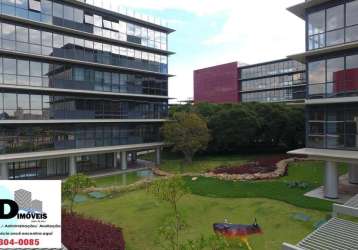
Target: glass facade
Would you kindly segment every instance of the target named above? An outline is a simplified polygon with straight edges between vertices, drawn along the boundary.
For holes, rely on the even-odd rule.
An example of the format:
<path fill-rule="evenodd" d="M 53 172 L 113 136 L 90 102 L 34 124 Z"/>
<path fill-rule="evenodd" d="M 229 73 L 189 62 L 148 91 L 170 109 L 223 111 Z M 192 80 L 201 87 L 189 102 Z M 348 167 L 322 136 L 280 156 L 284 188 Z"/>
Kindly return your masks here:
<path fill-rule="evenodd" d="M 291 88 L 272 90 L 265 91 L 261 91 L 257 92 L 257 91 L 245 93 L 242 93 L 242 94 L 241 98 L 242 102 L 284 102 L 294 100 L 301 100 L 305 98 L 306 86 L 301 86 L 303 87 L 295 88 Z"/>
<path fill-rule="evenodd" d="M 308 62 L 308 80 L 309 84 L 308 93 L 308 98 L 326 98 L 333 97 L 356 96 L 358 95 L 358 51 L 343 54 L 339 56 L 336 55 L 317 60 L 312 60 Z"/>
<path fill-rule="evenodd" d="M 23 91 L 21 92 L 0 92 L 0 120 L 22 120 L 77 119 L 165 119 L 167 116 L 167 111 L 168 103 L 155 101 L 133 100 L 117 99 L 97 96 L 93 97 L 89 97 L 52 94 L 50 95 Z"/>
<path fill-rule="evenodd" d="M 336 45 L 358 41 L 358 19 L 357 15 L 358 9 L 358 0 L 353 1 L 349 0 L 339 1 L 341 4 L 333 6 L 329 5 L 322 6 L 319 10 L 315 9 L 308 13 L 307 19 L 308 27 L 308 36 L 307 40 L 308 44 L 308 50 L 312 50 Z"/>
<path fill-rule="evenodd" d="M 19 153 L 45 151 L 54 150 L 88 148 L 134 144 L 157 142 L 161 140 L 159 130 L 161 125 L 148 123 L 144 124 L 114 124 L 57 124 L 45 125 L 23 124 L 19 125 L 15 124 L 7 125 L 1 125 L 0 130 L 0 150 L 1 154 Z"/>
<path fill-rule="evenodd" d="M 84 4 L 80 2 L 102 7 L 111 1 L 78 1 L 68 2 L 57 0 L 0 0 L 0 77 L 0 154 L 23 153 L 131 145 L 161 142 L 160 129 L 162 122 L 168 115 L 168 54 L 168 35 L 172 30 L 163 26 Z M 62 158 L 8 163 L 9 179 L 47 178 L 54 176 L 67 176 L 69 172 L 69 158 Z M 114 152 L 109 154 L 82 156 L 76 157 L 77 172 L 99 171 L 114 167 Z"/>
<path fill-rule="evenodd" d="M 332 52 L 323 52 L 318 55 L 309 57 L 307 59 L 308 91 L 308 99 L 318 99 L 327 98 L 327 104 L 311 105 L 307 105 L 307 148 L 313 148 L 347 150 L 358 150 L 358 105 L 356 102 L 346 103 L 339 103 L 329 104 L 329 98 L 338 98 L 358 96 L 358 50 L 353 48 L 344 50 Z M 307 36 L 308 45 L 307 49 L 312 50 L 351 42 L 358 41 L 358 0 L 353 1 L 344 0 L 340 1 L 332 1 L 317 8 L 311 9 L 307 16 L 308 27 Z"/>
<path fill-rule="evenodd" d="M 358 150 L 358 106 L 355 104 L 342 104 L 340 105 L 331 105 L 316 107 L 309 107 L 308 110 L 307 135 L 307 147 L 314 148 L 342 149 L 351 150 Z"/>
<path fill-rule="evenodd" d="M 126 93 L 150 95 L 168 96 L 168 78 L 164 76 L 156 76 L 145 74 L 137 74 L 111 70 L 111 71 L 98 68 L 66 63 L 55 63 L 42 60 L 38 60 L 9 57 L 0 57 L 0 84 L 7 85 L 28 86 L 35 87 L 83 90 L 118 93 Z"/>
<path fill-rule="evenodd" d="M 256 65 L 242 67 L 240 74 L 241 79 L 255 78 L 272 76 L 281 74 L 285 74 L 294 72 L 299 71 L 305 71 L 305 65 L 296 61 L 292 60 L 283 60 L 285 61 L 274 62 Z"/>
<path fill-rule="evenodd" d="M 117 41 L 123 41 L 137 44 L 151 48 L 162 50 L 167 50 L 167 34 L 164 32 L 150 28 L 120 19 L 117 17 L 107 15 L 101 12 L 74 6 L 60 1 L 42 0 L 19 0 L 15 1 L 11 0 L 1 0 L 1 13 L 22 18 L 54 25 L 61 26 L 85 32 Z"/>
<path fill-rule="evenodd" d="M 69 162 L 68 158 L 59 158 L 57 159 L 41 160 L 24 162 L 10 163 L 8 164 L 9 170 L 9 179 L 14 180 L 14 179 L 19 180 L 39 178 L 45 179 L 50 177 L 55 178 L 60 176 L 65 177 L 69 174 Z M 80 156 L 75 158 L 76 162 L 77 170 L 82 173 L 88 173 L 96 171 L 104 171 L 113 168 L 114 156 L 113 154 L 98 154 L 100 155 L 96 155 Z"/>
<path fill-rule="evenodd" d="M 99 42 L 92 39 L 87 39 L 83 37 L 61 34 L 57 32 L 53 32 L 39 28 L 35 28 L 30 26 L 18 25 L 9 22 L 1 24 L 1 48 L 7 50 L 59 58 L 63 58 L 75 60 L 136 69 L 151 71 L 164 74 L 168 73 L 167 61 L 168 60 L 166 55 L 154 53 L 112 44 Z"/>
<path fill-rule="evenodd" d="M 247 80 L 243 81 L 241 87 L 242 91 L 248 91 L 259 90 L 272 89 L 288 87 L 295 85 L 299 85 L 307 83 L 306 82 L 305 78 L 305 73 L 303 72 L 301 73 L 287 74 L 279 76 L 273 77 L 260 78 L 251 80 Z"/>
<path fill-rule="evenodd" d="M 298 62 L 291 60 L 280 61 L 250 66 L 246 66 L 242 68 L 240 73 L 241 77 L 240 81 L 241 89 L 241 100 L 244 102 L 281 102 L 304 99 L 306 90 L 306 79 L 305 66 Z"/>

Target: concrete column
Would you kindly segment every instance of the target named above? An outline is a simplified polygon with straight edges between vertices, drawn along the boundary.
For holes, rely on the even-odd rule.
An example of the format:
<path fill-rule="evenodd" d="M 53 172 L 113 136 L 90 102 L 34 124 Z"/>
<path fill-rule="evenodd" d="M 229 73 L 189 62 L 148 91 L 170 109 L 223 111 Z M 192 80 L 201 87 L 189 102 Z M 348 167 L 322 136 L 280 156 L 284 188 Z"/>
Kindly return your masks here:
<path fill-rule="evenodd" d="M 349 166 L 349 182 L 352 184 L 358 184 L 358 165 L 353 164 Z"/>
<path fill-rule="evenodd" d="M 123 170 L 127 170 L 127 152 L 123 151 L 122 153 L 121 151 L 121 169 Z"/>
<path fill-rule="evenodd" d="M 0 164 L 0 171 L 1 177 L 0 175 L 0 180 L 8 180 L 9 178 L 9 173 L 8 164 L 3 162 L 1 163 Z"/>
<path fill-rule="evenodd" d="M 72 176 L 77 174 L 76 160 L 75 156 L 71 156 L 69 159 L 69 175 Z"/>
<path fill-rule="evenodd" d="M 338 190 L 339 180 L 337 164 L 334 162 L 328 161 L 326 162 L 325 171 L 324 190 L 324 196 L 327 198 L 333 199 L 337 199 L 339 195 L 338 194 Z"/>
<path fill-rule="evenodd" d="M 155 163 L 157 166 L 160 165 L 161 161 L 161 149 L 159 146 L 157 149 L 156 147 L 155 154 Z"/>
<path fill-rule="evenodd" d="M 118 161 L 120 157 L 120 153 L 116 152 L 114 154 L 114 160 L 113 165 L 114 169 L 117 169 L 119 164 L 118 165 Z"/>
<path fill-rule="evenodd" d="M 131 152 L 131 160 L 132 162 L 136 162 L 137 160 L 137 152 Z"/>

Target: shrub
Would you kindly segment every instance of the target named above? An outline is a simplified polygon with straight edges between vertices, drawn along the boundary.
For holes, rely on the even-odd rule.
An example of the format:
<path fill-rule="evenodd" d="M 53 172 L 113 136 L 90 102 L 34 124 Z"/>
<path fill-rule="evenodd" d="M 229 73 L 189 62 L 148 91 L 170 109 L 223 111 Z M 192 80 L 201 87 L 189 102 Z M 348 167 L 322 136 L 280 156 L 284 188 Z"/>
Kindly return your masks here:
<path fill-rule="evenodd" d="M 91 178 L 83 174 L 78 174 L 71 176 L 65 180 L 62 185 L 62 190 L 63 198 L 68 199 L 70 202 L 69 208 L 71 213 L 73 212 L 73 207 L 75 200 L 76 197 L 83 189 L 91 187 L 96 185 L 95 184 Z"/>
<path fill-rule="evenodd" d="M 276 157 L 258 159 L 257 161 L 253 162 L 247 163 L 238 167 L 236 166 L 222 166 L 215 169 L 212 172 L 216 174 L 223 174 L 221 173 L 230 174 L 248 174 L 263 173 L 267 173 L 275 171 L 277 167 L 276 166 L 277 163 L 282 160 L 288 158 L 287 154 L 282 156 L 274 156 Z"/>
<path fill-rule="evenodd" d="M 122 230 L 113 225 L 106 224 L 102 222 L 90 219 L 85 218 L 76 214 L 71 214 L 63 211 L 62 218 L 62 240 L 64 245 L 70 250 L 100 249 L 103 250 L 125 250 L 125 244 L 122 232 Z"/>
<path fill-rule="evenodd" d="M 309 187 L 308 183 L 299 181 L 287 181 L 289 182 L 285 182 L 288 187 L 292 189 L 297 188 L 297 189 L 301 189 L 303 190 L 308 188 Z"/>

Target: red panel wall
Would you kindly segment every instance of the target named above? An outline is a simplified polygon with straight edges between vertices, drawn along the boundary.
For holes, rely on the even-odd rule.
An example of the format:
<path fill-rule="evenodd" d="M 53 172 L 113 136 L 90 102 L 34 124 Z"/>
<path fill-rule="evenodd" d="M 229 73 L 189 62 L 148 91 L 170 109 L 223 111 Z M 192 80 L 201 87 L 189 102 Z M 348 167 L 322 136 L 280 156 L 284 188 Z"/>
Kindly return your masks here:
<path fill-rule="evenodd" d="M 334 85 L 333 89 L 335 94 L 347 92 L 357 91 L 358 89 L 358 69 L 354 68 L 356 69 L 351 69 L 334 72 L 333 76 L 334 80 Z"/>
<path fill-rule="evenodd" d="M 194 102 L 196 103 L 200 102 L 221 103 L 233 103 L 240 102 L 239 87 L 239 76 L 238 63 L 235 62 L 207 68 L 194 71 Z"/>

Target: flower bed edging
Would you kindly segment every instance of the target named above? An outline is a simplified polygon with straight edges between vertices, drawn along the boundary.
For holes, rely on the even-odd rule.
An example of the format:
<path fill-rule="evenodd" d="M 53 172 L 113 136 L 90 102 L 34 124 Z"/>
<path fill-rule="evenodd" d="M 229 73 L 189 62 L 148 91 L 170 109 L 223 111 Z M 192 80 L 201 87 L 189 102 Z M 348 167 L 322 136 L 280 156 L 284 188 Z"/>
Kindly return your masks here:
<path fill-rule="evenodd" d="M 286 174 L 289 163 L 307 160 L 306 158 L 290 158 L 279 161 L 276 165 L 276 170 L 272 172 L 266 173 L 244 174 L 226 174 L 224 173 L 220 174 L 216 174 L 212 172 L 200 174 L 201 173 L 190 173 L 180 174 L 180 176 L 187 177 L 207 177 L 216 178 L 221 180 L 242 181 L 263 180 L 276 179 L 281 177 Z M 163 171 L 156 167 L 152 169 L 153 173 L 158 176 L 173 176 L 173 174 Z"/>

